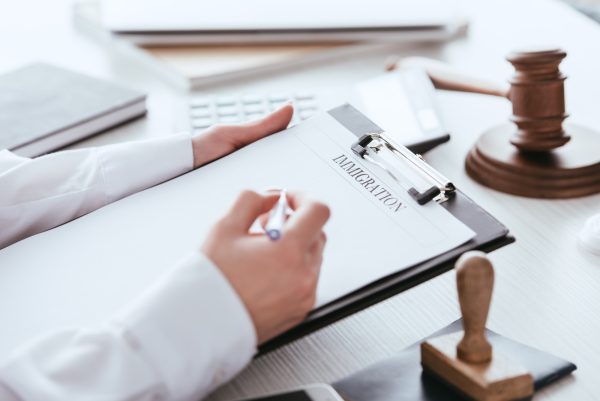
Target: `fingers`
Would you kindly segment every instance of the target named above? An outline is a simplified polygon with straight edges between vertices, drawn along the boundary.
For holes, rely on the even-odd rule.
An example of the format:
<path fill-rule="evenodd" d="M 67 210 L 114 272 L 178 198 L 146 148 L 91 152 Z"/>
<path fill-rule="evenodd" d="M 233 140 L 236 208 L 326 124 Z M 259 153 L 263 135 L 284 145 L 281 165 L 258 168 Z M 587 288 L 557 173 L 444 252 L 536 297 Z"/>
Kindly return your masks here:
<path fill-rule="evenodd" d="M 248 123 L 245 128 L 248 134 L 246 134 L 248 142 L 252 142 L 270 134 L 281 131 L 287 127 L 293 115 L 293 107 L 291 104 L 287 104 L 263 118 L 255 122 Z"/>
<path fill-rule="evenodd" d="M 235 126 L 222 126 L 217 128 L 229 137 L 231 141 L 237 149 L 272 134 L 283 130 L 288 126 L 293 114 L 293 107 L 290 103 L 261 119 L 253 122 Z"/>
<path fill-rule="evenodd" d="M 231 228 L 240 233 L 246 234 L 254 222 L 260 215 L 269 211 L 275 204 L 279 198 L 279 194 L 266 194 L 262 195 L 250 190 L 246 190 L 240 194 L 228 213 L 225 218 Z"/>
<path fill-rule="evenodd" d="M 221 125 L 216 125 L 210 128 L 201 134 L 192 137 L 192 143 L 194 168 L 199 167 L 209 162 L 224 156 L 257 140 L 286 128 L 292 118 L 293 108 L 290 103 L 260 120 L 246 124 L 233 126 Z"/>
<path fill-rule="evenodd" d="M 330 214 L 329 208 L 322 203 L 311 199 L 301 192 L 291 191 L 286 191 L 287 200 L 289 206 L 294 212 L 288 219 L 285 232 L 300 239 L 307 245 L 311 244 L 319 234 L 322 234 L 322 228 L 329 218 Z M 260 218 L 261 225 L 265 226 L 268 218 L 268 214 L 263 214 Z M 279 194 L 281 190 L 272 190 L 276 192 L 267 192 Z M 298 211 L 300 213 L 297 217 Z"/>
<path fill-rule="evenodd" d="M 259 216 L 258 220 L 262 228 L 265 229 L 270 215 L 270 211 L 266 213 L 265 213 L 260 216 Z M 275 194 L 280 197 L 281 191 L 284 189 L 280 188 L 271 187 L 264 190 L 265 194 Z M 286 198 L 288 201 L 288 206 L 290 206 L 290 211 L 289 209 L 287 214 L 288 214 L 293 211 L 290 202 L 290 195 L 288 191 L 286 191 Z"/>
<path fill-rule="evenodd" d="M 307 247 L 314 243 L 319 237 L 323 235 L 322 230 L 330 215 L 329 209 L 325 204 L 313 200 L 298 192 L 287 192 L 288 205 L 295 211 L 286 222 L 285 237 L 290 236 L 300 241 Z M 258 217 L 264 227 L 268 218 L 268 214 L 277 202 L 280 196 L 279 192 L 269 192 L 265 194 L 259 194 L 253 191 L 247 190 L 241 193 L 225 217 L 229 227 L 242 234 L 246 234 Z"/>
<path fill-rule="evenodd" d="M 308 312 L 313 308 L 316 301 L 317 286 L 319 278 L 321 267 L 323 260 L 323 253 L 326 242 L 325 234 L 321 232 L 318 238 L 309 248 L 306 257 L 307 266 L 308 270 L 303 269 L 302 274 L 305 275 L 307 290 L 308 288 L 308 293 L 305 298 L 305 311 Z"/>
<path fill-rule="evenodd" d="M 398 67 L 399 59 L 397 56 L 393 56 L 388 58 L 385 63 L 385 70 L 388 71 L 393 71 L 397 69 Z"/>
<path fill-rule="evenodd" d="M 330 209 L 324 204 L 307 198 L 303 195 L 297 194 L 293 194 L 288 199 L 291 207 L 295 209 L 295 213 L 290 217 L 286 225 L 285 235 L 294 237 L 304 242 L 307 246 L 313 243 L 321 233 L 324 226 L 330 216 Z"/>
<path fill-rule="evenodd" d="M 317 240 L 313 242 L 313 243 L 309 248 L 307 257 L 308 259 L 309 265 L 317 270 L 317 275 L 320 268 L 322 261 L 323 257 L 323 253 L 326 243 L 326 236 L 324 232 L 321 232 Z"/>

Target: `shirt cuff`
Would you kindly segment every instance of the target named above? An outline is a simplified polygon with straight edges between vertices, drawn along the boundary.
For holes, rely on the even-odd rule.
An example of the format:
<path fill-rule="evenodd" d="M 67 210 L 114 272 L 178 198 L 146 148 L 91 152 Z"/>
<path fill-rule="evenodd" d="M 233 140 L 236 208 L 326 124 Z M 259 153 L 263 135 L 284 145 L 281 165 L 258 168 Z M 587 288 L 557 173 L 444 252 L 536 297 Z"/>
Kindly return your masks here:
<path fill-rule="evenodd" d="M 0 383 L 0 400 L 5 401 L 21 401 L 21 398 L 18 396 L 1 382 Z"/>
<path fill-rule="evenodd" d="M 257 338 L 251 318 L 244 305 L 229 283 L 216 266 L 199 252 L 194 252 L 173 268 L 167 275 L 115 319 L 131 337 L 132 345 L 137 348 L 155 369 L 163 380 L 171 399 L 199 399 L 217 386 L 232 378 L 250 361 L 256 350 Z"/>
<path fill-rule="evenodd" d="M 0 152 L 0 173 L 4 172 L 14 167 L 31 160 L 31 159 L 19 156 L 13 153 L 6 149 L 2 149 Z"/>
<path fill-rule="evenodd" d="M 188 133 L 184 133 L 161 138 L 111 145 L 99 148 L 100 164 L 106 185 L 107 199 L 109 203 L 163 182 L 189 171 L 193 170 L 193 154 L 191 138 Z"/>

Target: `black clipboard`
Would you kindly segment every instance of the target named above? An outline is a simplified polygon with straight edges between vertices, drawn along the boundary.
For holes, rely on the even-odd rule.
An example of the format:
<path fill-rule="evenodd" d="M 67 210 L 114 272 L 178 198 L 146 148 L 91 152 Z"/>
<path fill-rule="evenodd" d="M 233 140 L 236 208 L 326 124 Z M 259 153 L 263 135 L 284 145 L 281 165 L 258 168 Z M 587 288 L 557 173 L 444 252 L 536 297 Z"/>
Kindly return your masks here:
<path fill-rule="evenodd" d="M 475 250 L 490 252 L 514 242 L 514 237 L 510 236 L 507 228 L 457 188 L 441 205 L 475 232 L 475 237 L 466 243 L 452 250 L 431 259 L 378 280 L 334 301 L 313 310 L 302 323 L 259 347 L 259 355 L 268 352 L 384 300 L 444 273 L 452 269 L 457 259 L 465 252 Z M 345 104 L 329 111 L 330 115 L 346 128 L 357 136 L 357 140 L 368 134 L 380 134 L 384 131 L 351 105 Z"/>

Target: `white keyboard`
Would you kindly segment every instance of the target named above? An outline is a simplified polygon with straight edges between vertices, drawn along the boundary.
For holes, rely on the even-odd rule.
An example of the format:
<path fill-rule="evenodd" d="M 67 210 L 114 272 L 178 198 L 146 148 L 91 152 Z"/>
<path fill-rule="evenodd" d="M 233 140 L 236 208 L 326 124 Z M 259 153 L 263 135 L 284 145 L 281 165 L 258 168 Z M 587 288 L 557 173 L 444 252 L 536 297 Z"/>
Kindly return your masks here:
<path fill-rule="evenodd" d="M 191 130 L 195 134 L 214 124 L 233 124 L 261 118 L 290 101 L 294 103 L 294 114 L 291 126 L 310 117 L 319 111 L 327 110 L 347 102 L 351 104 L 384 129 L 397 141 L 416 153 L 422 153 L 450 139 L 439 115 L 433 84 L 425 72 L 419 69 L 404 69 L 374 77 L 357 83 L 346 90 L 318 87 L 312 92 L 304 90 L 293 93 L 268 93 L 264 95 L 204 96 L 193 94 L 189 101 L 189 110 Z"/>
<path fill-rule="evenodd" d="M 259 119 L 290 101 L 293 102 L 295 111 L 290 125 L 292 125 L 311 116 L 322 109 L 318 97 L 313 93 L 308 92 L 300 93 L 293 94 L 279 93 L 281 94 L 227 96 L 194 96 L 190 99 L 189 106 L 190 122 L 193 134 L 197 133 L 214 124 L 232 124 Z"/>

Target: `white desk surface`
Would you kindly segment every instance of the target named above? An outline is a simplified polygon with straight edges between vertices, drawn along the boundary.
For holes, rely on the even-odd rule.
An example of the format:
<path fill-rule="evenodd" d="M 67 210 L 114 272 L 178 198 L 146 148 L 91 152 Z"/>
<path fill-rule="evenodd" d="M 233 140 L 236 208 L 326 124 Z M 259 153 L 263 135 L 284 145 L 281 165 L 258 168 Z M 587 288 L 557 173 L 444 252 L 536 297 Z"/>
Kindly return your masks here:
<path fill-rule="evenodd" d="M 510 112 L 510 105 L 501 99 L 468 94 L 440 93 L 439 98 L 452 141 L 427 154 L 428 161 L 454 180 L 458 186 L 509 227 L 518 243 L 492 253 L 498 278 L 488 327 L 507 336 L 571 360 L 579 366 L 573 376 L 551 386 L 536 395 L 539 400 L 569 400 L 600 399 L 600 282 L 600 259 L 577 249 L 576 237 L 586 218 L 600 211 L 600 195 L 573 200 L 546 201 L 514 197 L 489 190 L 469 180 L 463 168 L 464 157 L 479 134 L 492 125 L 505 121 Z M 448 273 L 256 360 L 232 382 L 209 396 L 212 401 L 258 395 L 311 382 L 329 382 L 391 355 L 459 317 L 452 273 Z M 559 45 L 569 53 L 561 68 L 569 77 L 566 83 L 567 107 L 573 121 L 600 129 L 600 112 L 597 93 L 600 88 L 600 26 L 557 2 L 540 0 L 463 0 L 471 19 L 469 36 L 444 46 L 400 47 L 394 53 L 405 55 L 426 55 L 443 59 L 465 70 L 488 78 L 507 79 L 512 69 L 503 58 L 510 50 L 532 44 Z M 134 61 L 91 40 L 73 27 L 68 1 L 21 0 L 8 3 L 0 14 L 0 73 L 37 59 L 125 83 L 149 93 L 149 113 L 146 118 L 99 136 L 77 146 L 102 144 L 130 139 L 166 135 L 185 126 L 184 111 L 185 94 L 170 87 Z M 379 73 L 389 52 L 380 52 L 363 57 L 344 58 L 328 64 L 272 75 L 267 78 L 212 88 L 220 92 L 291 90 L 322 87 L 340 88 Z M 2 327 L 6 334 L 10 328 Z"/>

